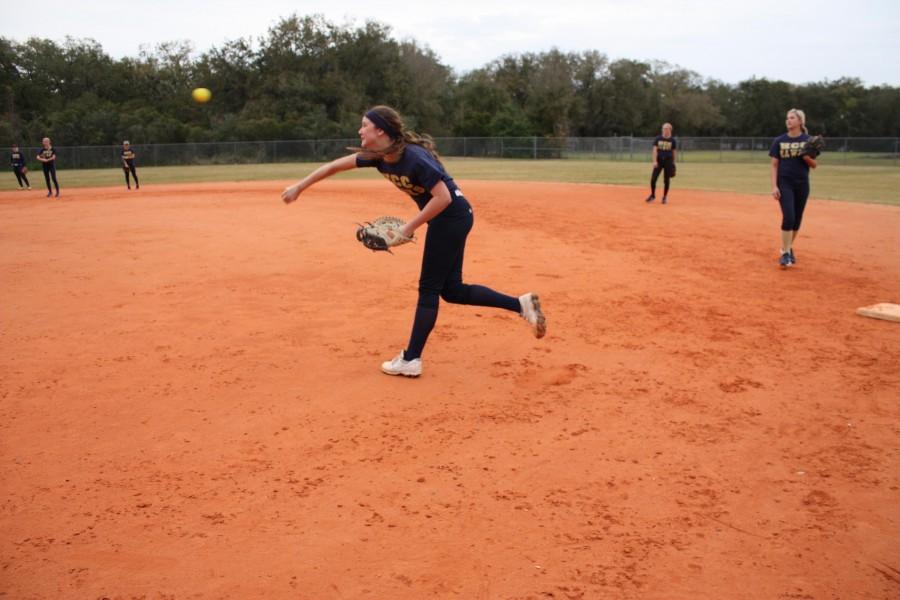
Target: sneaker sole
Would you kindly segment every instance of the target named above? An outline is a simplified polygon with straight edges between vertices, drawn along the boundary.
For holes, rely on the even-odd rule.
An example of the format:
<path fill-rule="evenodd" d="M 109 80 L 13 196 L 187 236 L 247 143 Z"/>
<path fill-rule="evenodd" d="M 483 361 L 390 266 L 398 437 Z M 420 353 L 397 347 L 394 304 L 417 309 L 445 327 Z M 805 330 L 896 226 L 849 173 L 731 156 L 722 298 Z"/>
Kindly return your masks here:
<path fill-rule="evenodd" d="M 381 368 L 382 372 L 389 375 L 396 376 L 401 376 L 411 378 L 415 378 L 419 377 L 422 373 L 416 374 L 411 374 L 399 372 L 393 372 L 383 368 Z"/>
<path fill-rule="evenodd" d="M 536 338 L 541 338 L 545 336 L 546 332 L 546 320 L 542 312 L 538 294 L 534 293 L 532 296 L 532 306 L 537 316 L 537 320 L 535 325 L 534 332 Z"/>

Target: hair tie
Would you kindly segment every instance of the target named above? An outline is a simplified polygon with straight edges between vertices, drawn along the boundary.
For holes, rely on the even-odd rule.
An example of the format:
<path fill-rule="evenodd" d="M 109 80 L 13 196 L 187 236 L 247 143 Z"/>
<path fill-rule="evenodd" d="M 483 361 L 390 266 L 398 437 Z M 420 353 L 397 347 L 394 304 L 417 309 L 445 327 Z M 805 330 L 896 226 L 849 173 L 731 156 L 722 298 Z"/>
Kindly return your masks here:
<path fill-rule="evenodd" d="M 382 130 L 393 140 L 401 137 L 400 133 L 386 121 L 383 117 L 373 110 L 369 110 L 365 115 L 376 127 Z"/>

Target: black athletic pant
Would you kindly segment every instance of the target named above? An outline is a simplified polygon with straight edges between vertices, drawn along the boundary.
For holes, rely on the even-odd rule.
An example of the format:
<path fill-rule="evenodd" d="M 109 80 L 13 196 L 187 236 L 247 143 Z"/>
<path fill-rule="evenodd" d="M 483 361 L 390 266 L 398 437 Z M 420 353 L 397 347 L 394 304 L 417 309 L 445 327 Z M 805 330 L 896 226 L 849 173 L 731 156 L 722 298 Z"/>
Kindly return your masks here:
<path fill-rule="evenodd" d="M 51 162 L 42 164 L 44 176 L 48 191 L 48 194 L 52 193 L 51 184 L 51 178 L 56 190 L 56 194 L 59 195 L 59 185 L 56 176 L 55 160 Z"/>
<path fill-rule="evenodd" d="M 136 187 L 139 188 L 139 184 L 138 177 L 136 173 L 136 169 L 133 162 L 127 162 L 126 165 L 123 165 L 123 169 L 125 176 L 126 184 L 130 190 L 130 185 L 129 172 L 134 179 Z"/>
<path fill-rule="evenodd" d="M 462 280 L 462 271 L 466 238 L 473 225 L 473 215 L 470 208 L 468 214 L 458 217 L 437 217 L 429 223 L 425 241 L 419 285 L 419 297 L 409 344 L 404 353 L 405 360 L 412 360 L 420 357 L 428 337 L 436 322 L 440 297 L 450 303 L 500 308 L 519 313 L 521 308 L 518 298 L 502 294 L 484 286 L 464 284 Z"/>
<path fill-rule="evenodd" d="M 780 204 L 783 216 L 781 228 L 782 231 L 799 231 L 810 190 L 808 178 L 797 179 L 786 177 L 778 177 L 777 184 L 780 194 Z"/>
<path fill-rule="evenodd" d="M 659 174 L 663 171 L 664 177 L 664 195 L 667 195 L 670 187 L 670 179 L 671 165 L 674 159 L 670 158 L 657 159 L 658 166 L 653 168 L 651 179 L 651 195 L 655 196 L 656 186 Z"/>
<path fill-rule="evenodd" d="M 17 179 L 18 185 L 21 187 L 31 187 L 27 177 L 26 173 L 22 170 L 22 167 L 13 167 L 13 170 Z"/>

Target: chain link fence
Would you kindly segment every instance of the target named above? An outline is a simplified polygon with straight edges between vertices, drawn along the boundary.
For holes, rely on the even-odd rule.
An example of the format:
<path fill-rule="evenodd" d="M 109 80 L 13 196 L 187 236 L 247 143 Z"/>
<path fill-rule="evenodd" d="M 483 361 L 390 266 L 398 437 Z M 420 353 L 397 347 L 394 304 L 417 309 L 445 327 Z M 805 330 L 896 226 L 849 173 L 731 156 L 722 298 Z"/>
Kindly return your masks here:
<path fill-rule="evenodd" d="M 323 162 L 348 153 L 348 148 L 358 146 L 358 138 L 339 139 L 159 144 L 131 144 L 140 167 L 194 165 Z M 578 159 L 645 162 L 651 159 L 653 137 L 582 137 L 578 138 L 514 137 L 489 138 L 477 137 L 444 137 L 435 139 L 441 156 L 454 157 L 529 159 Z M 678 137 L 678 160 L 684 162 L 767 162 L 772 138 L 754 137 Z M 826 152 L 819 158 L 823 163 L 880 166 L 900 166 L 900 138 L 848 138 L 828 138 Z M 72 146 L 56 148 L 59 168 L 85 169 L 119 167 L 121 146 Z M 37 168 L 41 165 L 34 158 L 40 149 L 36 146 L 21 149 L 29 159 L 29 168 Z"/>

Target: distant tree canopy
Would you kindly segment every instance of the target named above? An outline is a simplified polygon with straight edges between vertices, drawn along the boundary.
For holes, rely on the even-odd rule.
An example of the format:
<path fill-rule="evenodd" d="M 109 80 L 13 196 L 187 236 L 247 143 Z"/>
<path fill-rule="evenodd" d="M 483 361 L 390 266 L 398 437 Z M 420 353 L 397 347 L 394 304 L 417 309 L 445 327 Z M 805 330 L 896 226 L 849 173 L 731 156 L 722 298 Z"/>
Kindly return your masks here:
<path fill-rule="evenodd" d="M 798 85 L 757 78 L 730 85 L 663 62 L 611 61 L 600 52 L 564 53 L 558 50 L 503 56 L 478 69 L 458 76 L 429 49 L 413 41 L 395 41 L 388 26 L 371 21 L 357 27 L 335 25 L 318 16 L 292 16 L 280 20 L 260 40 L 234 39 L 197 56 L 188 42 L 169 42 L 142 51 L 137 58 L 113 59 L 93 40 L 67 38 L 62 44 L 34 37 L 21 44 L 0 36 L 0 93 L 4 115 L 0 135 L 8 143 L 34 144 L 47 134 L 59 145 L 104 145 L 127 139 L 140 144 L 153 143 L 353 137 L 365 108 L 377 104 L 391 104 L 403 114 L 412 128 L 438 136 L 571 136 L 654 135 L 665 120 L 674 123 L 678 135 L 774 136 L 783 130 L 785 110 L 794 106 L 806 110 L 810 130 L 833 136 L 900 136 L 900 88 L 886 86 L 866 88 L 855 78 Z M 213 90 L 213 101 L 205 106 L 190 101 L 190 91 L 197 86 Z"/>

